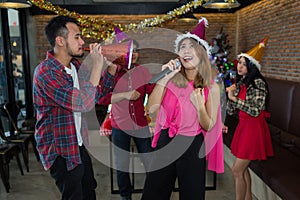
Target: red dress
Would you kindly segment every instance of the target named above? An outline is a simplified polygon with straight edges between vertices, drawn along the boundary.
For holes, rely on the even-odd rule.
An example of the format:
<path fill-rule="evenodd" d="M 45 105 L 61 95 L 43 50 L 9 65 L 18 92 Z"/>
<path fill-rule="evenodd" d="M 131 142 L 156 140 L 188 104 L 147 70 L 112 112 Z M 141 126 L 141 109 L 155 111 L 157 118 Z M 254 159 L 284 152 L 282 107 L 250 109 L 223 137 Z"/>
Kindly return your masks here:
<path fill-rule="evenodd" d="M 265 160 L 269 156 L 273 156 L 273 152 L 272 143 L 268 126 L 265 118 L 268 117 L 268 113 L 266 111 L 262 111 L 258 117 L 254 117 L 241 110 L 239 112 L 239 122 L 235 131 L 231 145 L 231 150 L 232 154 L 238 158 L 242 159 L 253 160 Z M 246 98 L 246 90 L 247 90 L 246 86 L 241 86 L 240 91 L 238 97 L 243 100 L 247 99 Z"/>

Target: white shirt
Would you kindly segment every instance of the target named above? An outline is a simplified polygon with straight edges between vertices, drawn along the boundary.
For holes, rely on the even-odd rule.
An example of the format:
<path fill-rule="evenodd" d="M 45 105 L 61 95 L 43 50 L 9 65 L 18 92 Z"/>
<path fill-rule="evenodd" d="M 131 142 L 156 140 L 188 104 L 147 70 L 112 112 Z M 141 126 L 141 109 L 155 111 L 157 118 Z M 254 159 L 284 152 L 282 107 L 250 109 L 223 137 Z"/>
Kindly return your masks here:
<path fill-rule="evenodd" d="M 80 146 L 82 146 L 83 142 L 80 130 L 81 130 L 81 112 L 73 112 L 75 125 L 77 138 L 78 144 Z M 71 69 L 70 69 L 66 67 L 65 66 L 65 70 L 67 74 L 71 75 L 71 76 L 73 80 L 73 87 L 80 89 L 78 78 L 77 71 L 74 65 L 71 62 Z"/>

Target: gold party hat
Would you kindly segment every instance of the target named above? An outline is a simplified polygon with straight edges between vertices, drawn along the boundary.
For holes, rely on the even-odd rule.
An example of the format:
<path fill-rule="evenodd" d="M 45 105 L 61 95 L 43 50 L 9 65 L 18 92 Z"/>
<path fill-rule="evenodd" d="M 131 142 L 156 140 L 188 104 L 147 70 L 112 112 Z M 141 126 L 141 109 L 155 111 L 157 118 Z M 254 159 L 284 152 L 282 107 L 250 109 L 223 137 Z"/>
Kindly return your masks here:
<path fill-rule="evenodd" d="M 262 39 L 260 43 L 259 43 L 247 52 L 248 55 L 252 57 L 259 62 L 261 61 L 264 51 L 264 48 L 268 40 L 269 36 L 267 36 L 263 39 Z"/>
<path fill-rule="evenodd" d="M 240 53 L 242 54 L 238 55 L 238 58 L 243 57 L 247 57 L 250 61 L 251 62 L 256 65 L 256 66 L 260 71 L 261 69 L 260 62 L 262 58 L 264 51 L 265 46 L 268 40 L 269 36 L 267 36 L 263 39 L 255 46 L 246 53 Z"/>

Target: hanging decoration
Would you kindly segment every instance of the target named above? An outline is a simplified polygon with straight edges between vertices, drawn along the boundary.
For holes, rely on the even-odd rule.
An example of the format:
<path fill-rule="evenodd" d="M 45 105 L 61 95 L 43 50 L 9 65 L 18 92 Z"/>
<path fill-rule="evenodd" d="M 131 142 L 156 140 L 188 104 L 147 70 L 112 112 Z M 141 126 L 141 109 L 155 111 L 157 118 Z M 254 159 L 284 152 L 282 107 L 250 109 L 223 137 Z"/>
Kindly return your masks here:
<path fill-rule="evenodd" d="M 83 36 L 90 38 L 101 40 L 106 40 L 114 35 L 114 27 L 118 27 L 122 31 L 130 31 L 141 30 L 147 27 L 156 27 L 162 25 L 162 24 L 180 16 L 202 5 L 204 0 L 195 0 L 188 3 L 167 13 L 167 14 L 145 19 L 138 23 L 132 23 L 128 25 L 123 25 L 116 23 L 110 22 L 94 17 L 90 17 L 79 14 L 60 7 L 61 6 L 54 5 L 50 2 L 43 0 L 30 0 L 31 3 L 43 10 L 46 10 L 54 13 L 58 15 L 69 16 L 77 19 L 80 23 Z"/>

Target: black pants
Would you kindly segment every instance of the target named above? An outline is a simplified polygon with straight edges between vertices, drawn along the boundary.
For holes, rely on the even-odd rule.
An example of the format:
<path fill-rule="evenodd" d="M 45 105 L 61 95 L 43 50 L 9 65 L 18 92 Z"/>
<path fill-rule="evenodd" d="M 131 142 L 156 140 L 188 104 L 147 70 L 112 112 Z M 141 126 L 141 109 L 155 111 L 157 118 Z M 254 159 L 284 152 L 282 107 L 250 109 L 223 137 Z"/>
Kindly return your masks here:
<path fill-rule="evenodd" d="M 101 126 L 103 122 L 104 122 L 106 117 L 108 113 L 107 114 L 108 107 L 109 106 L 105 105 L 96 104 L 95 106 L 95 110 L 98 122 L 100 126 Z"/>
<path fill-rule="evenodd" d="M 151 172 L 147 175 L 143 192 L 142 200 L 169 200 L 177 177 L 178 178 L 179 190 L 179 196 L 180 200 L 205 200 L 205 157 L 200 159 L 199 154 L 200 149 L 204 139 L 202 134 L 192 137 L 178 135 L 173 139 L 169 139 L 167 130 L 163 130 L 159 139 L 157 152 L 151 165 L 153 167 Z M 170 152 L 163 152 L 163 146 L 169 148 Z M 160 164 L 163 167 L 159 167 Z"/>
<path fill-rule="evenodd" d="M 56 182 L 58 188 L 62 195 L 62 200 L 96 200 L 96 196 L 95 189 L 97 185 L 94 175 L 91 159 L 85 147 L 83 145 L 80 149 L 80 155 L 83 163 L 79 165 L 72 170 L 68 172 L 66 165 L 66 161 L 62 156 L 57 157 L 54 163 L 50 169 L 50 173 L 52 177 Z"/>

